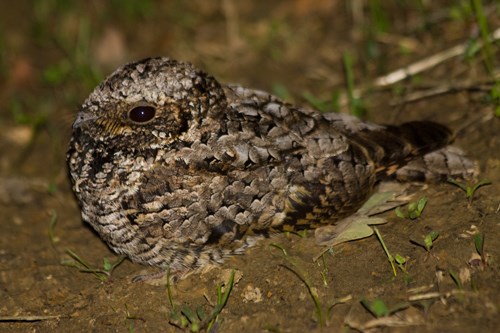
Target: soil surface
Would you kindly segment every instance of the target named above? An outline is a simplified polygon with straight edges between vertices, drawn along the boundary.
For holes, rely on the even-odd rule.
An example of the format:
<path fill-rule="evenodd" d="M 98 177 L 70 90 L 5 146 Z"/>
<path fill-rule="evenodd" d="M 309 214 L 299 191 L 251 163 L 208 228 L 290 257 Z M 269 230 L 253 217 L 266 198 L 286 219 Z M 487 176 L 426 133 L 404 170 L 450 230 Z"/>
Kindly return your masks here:
<path fill-rule="evenodd" d="M 491 99 L 491 77 L 487 72 L 482 49 L 442 61 L 417 75 L 386 87 L 374 86 L 375 78 L 464 43 L 472 45 L 480 33 L 467 1 L 404 2 L 300 0 L 266 1 L 73 1 L 37 1 L 0 4 L 0 260 L 0 332 L 181 332 L 181 310 L 201 308 L 208 315 L 217 303 L 217 287 L 227 283 L 232 269 L 237 275 L 226 305 L 210 330 L 214 332 L 349 332 L 357 330 L 392 332 L 495 332 L 500 327 L 500 119 L 494 115 L 499 102 Z M 392 211 L 383 214 L 389 223 L 377 227 L 389 251 L 407 259 L 395 276 L 379 240 L 375 236 L 339 245 L 319 256 L 325 250 L 315 244 L 314 233 L 281 234 L 262 241 L 245 253 L 206 273 L 192 275 L 170 286 L 131 282 L 133 277 L 150 269 L 125 260 L 115 268 L 109 278 L 79 271 L 73 252 L 92 266 L 102 269 L 104 257 L 113 263 L 117 258 L 87 225 L 83 224 L 68 181 L 65 159 L 71 124 L 81 102 L 104 76 L 125 62 L 149 56 L 163 55 L 192 62 L 221 80 L 270 91 L 293 103 L 313 105 L 326 111 L 350 112 L 341 97 L 346 93 L 343 54 L 351 55 L 354 83 L 360 90 L 366 118 L 374 122 L 395 123 L 419 119 L 439 121 L 457 131 L 456 143 L 478 162 L 481 172 L 478 180 L 489 179 L 492 185 L 482 186 L 469 201 L 464 191 L 448 183 L 419 187 L 413 198 L 428 197 L 428 203 L 419 219 L 401 219 Z M 498 2 L 484 2 L 484 11 L 492 31 L 500 26 Z M 390 310 L 377 320 L 360 302 L 380 299 Z M 409 240 L 422 241 L 431 231 L 440 232 L 429 251 Z M 491 45 L 490 68 L 499 68 L 499 46 Z M 485 235 L 481 258 L 474 244 L 475 235 Z M 194 318 L 185 330 L 196 330 Z"/>

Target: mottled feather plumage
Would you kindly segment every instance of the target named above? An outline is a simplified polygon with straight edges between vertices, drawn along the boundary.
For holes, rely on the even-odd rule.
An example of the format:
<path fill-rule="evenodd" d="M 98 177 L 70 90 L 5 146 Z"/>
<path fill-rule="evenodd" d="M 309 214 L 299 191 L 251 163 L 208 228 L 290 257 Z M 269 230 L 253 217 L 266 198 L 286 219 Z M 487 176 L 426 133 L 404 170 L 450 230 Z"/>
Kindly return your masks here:
<path fill-rule="evenodd" d="M 312 228 L 331 223 L 354 212 L 367 198 L 378 180 L 389 177 L 405 180 L 438 180 L 450 176 L 466 176 L 475 173 L 474 166 L 459 149 L 449 146 L 453 136 L 446 127 L 432 122 L 412 122 L 397 126 L 381 126 L 361 121 L 351 116 L 336 114 L 322 114 L 314 110 L 290 105 L 267 93 L 232 85 L 222 85 L 211 76 L 188 64 L 165 58 L 151 58 L 126 65 L 113 73 L 95 89 L 84 103 L 73 126 L 73 133 L 67 157 L 74 190 L 81 207 L 83 220 L 91 225 L 111 248 L 137 262 L 184 274 L 221 261 L 229 255 L 241 252 L 259 236 L 282 230 Z M 151 120 L 146 112 L 155 111 Z"/>

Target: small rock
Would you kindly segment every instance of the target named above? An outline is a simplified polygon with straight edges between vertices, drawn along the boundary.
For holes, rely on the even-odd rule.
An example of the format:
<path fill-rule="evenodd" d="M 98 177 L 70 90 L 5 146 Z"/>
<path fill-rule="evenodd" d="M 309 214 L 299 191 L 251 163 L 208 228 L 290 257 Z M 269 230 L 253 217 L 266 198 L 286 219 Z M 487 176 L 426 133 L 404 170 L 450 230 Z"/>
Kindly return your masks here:
<path fill-rule="evenodd" d="M 255 287 L 251 284 L 250 284 L 245 287 L 245 288 L 241 295 L 243 299 L 243 302 L 247 303 L 248 302 L 252 302 L 257 303 L 262 302 L 263 299 L 262 292 L 259 287 Z"/>

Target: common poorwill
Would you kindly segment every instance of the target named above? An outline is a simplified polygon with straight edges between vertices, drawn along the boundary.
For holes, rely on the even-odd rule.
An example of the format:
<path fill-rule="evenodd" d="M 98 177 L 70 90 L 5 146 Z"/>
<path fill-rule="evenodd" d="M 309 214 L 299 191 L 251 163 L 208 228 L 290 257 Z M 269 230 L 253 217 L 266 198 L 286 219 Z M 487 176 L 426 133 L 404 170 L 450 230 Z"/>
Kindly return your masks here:
<path fill-rule="evenodd" d="M 67 157 L 74 191 L 80 204 L 83 220 L 90 224 L 114 251 L 126 255 L 133 261 L 184 274 L 221 261 L 229 255 L 242 252 L 258 236 L 280 231 L 313 228 L 333 223 L 357 210 L 370 194 L 377 180 L 389 177 L 405 180 L 434 180 L 471 175 L 475 172 L 474 166 L 459 149 L 449 146 L 453 136 L 446 127 L 432 122 L 412 122 L 397 126 L 382 126 L 364 122 L 350 116 L 331 113 L 323 114 L 311 109 L 290 105 L 265 92 L 220 83 L 213 77 L 189 64 L 165 58 L 150 58 L 120 67 L 95 89 L 84 103 L 74 123 L 72 137 Z"/>

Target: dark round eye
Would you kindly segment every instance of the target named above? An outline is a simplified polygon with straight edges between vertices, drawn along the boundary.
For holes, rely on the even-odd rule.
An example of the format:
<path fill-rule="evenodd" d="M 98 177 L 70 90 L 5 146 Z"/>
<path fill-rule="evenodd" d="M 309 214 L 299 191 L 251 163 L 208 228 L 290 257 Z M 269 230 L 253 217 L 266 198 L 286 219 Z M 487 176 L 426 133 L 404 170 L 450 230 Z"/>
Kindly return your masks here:
<path fill-rule="evenodd" d="M 130 110 L 128 115 L 130 119 L 134 122 L 139 123 L 144 123 L 154 118 L 156 111 L 154 107 L 146 105 L 141 105 L 135 107 Z"/>

